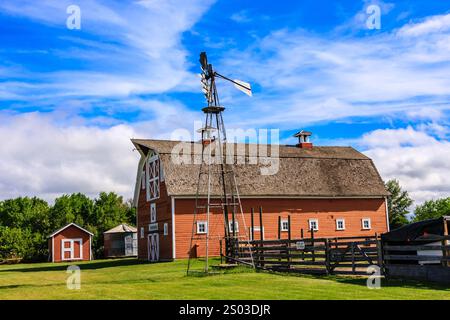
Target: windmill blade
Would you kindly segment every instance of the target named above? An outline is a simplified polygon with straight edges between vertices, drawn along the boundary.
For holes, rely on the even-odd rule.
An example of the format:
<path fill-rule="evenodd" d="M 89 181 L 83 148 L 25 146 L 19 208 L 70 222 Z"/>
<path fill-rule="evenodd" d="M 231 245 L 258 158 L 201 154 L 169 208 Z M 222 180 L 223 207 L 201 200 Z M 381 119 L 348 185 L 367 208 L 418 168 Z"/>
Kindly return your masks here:
<path fill-rule="evenodd" d="M 252 96 L 252 92 L 250 83 L 245 82 L 240 80 L 233 80 L 234 86 L 239 90 L 243 92 L 249 96 Z"/>

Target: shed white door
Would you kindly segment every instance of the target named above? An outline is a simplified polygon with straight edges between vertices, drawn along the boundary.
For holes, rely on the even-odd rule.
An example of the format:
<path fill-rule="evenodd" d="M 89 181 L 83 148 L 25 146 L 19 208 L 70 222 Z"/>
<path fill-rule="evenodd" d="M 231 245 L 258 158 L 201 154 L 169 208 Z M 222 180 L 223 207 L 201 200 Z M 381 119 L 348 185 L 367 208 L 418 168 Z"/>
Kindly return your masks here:
<path fill-rule="evenodd" d="M 83 259 L 83 250 L 82 239 L 62 239 L 61 242 L 61 251 L 62 260 L 70 260 Z"/>
<path fill-rule="evenodd" d="M 125 237 L 125 255 L 128 256 L 132 256 L 133 254 L 133 239 L 132 235 L 129 235 Z"/>
<path fill-rule="evenodd" d="M 152 233 L 148 235 L 148 260 L 152 262 L 160 261 L 159 260 L 159 234 L 157 233 Z"/>

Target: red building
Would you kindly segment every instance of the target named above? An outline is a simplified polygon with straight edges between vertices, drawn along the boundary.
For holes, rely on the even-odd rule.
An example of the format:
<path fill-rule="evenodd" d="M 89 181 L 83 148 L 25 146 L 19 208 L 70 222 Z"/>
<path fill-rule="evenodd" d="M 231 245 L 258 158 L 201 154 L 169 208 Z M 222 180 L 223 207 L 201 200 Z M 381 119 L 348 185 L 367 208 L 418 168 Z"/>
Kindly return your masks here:
<path fill-rule="evenodd" d="M 255 219 L 254 230 L 255 238 L 259 238 L 262 231 L 264 239 L 276 239 L 278 235 L 278 217 L 281 216 L 281 237 L 287 237 L 287 216 L 291 219 L 291 238 L 300 238 L 303 229 L 305 237 L 309 236 L 308 232 L 312 227 L 315 231 L 315 237 L 370 236 L 388 231 L 387 192 L 380 176 L 371 159 L 350 147 L 316 147 L 304 137 L 297 146 L 279 146 L 278 170 L 270 175 L 261 175 L 262 170 L 268 165 L 249 151 L 256 145 L 244 144 L 233 144 L 234 151 L 244 147 L 245 155 L 240 163 L 236 157 L 235 173 L 243 209 L 244 215 L 236 225 L 236 231 L 242 235 L 250 235 L 250 209 L 263 207 L 263 229 L 259 224 L 259 219 Z M 208 229 L 211 234 L 217 235 L 217 241 L 209 240 L 210 255 L 219 255 L 219 239 L 224 233 L 223 215 L 220 208 L 212 211 L 208 227 L 205 213 L 199 213 L 198 224 L 193 227 L 193 219 L 199 167 L 194 161 L 198 154 L 199 143 L 156 140 L 141 140 L 133 139 L 132 141 L 141 156 L 138 168 L 134 199 L 137 210 L 138 245 L 138 258 L 152 261 L 162 261 L 188 257 L 192 229 L 196 235 L 195 245 L 199 256 L 205 254 L 205 242 L 202 238 Z M 189 154 L 182 162 L 178 156 L 180 149 Z M 219 196 L 220 192 L 217 183 L 213 188 L 213 195 Z"/>
<path fill-rule="evenodd" d="M 74 223 L 70 223 L 49 236 L 49 248 L 50 258 L 52 262 L 75 261 L 92 260 L 92 251 L 91 247 L 93 234 L 90 232 Z"/>

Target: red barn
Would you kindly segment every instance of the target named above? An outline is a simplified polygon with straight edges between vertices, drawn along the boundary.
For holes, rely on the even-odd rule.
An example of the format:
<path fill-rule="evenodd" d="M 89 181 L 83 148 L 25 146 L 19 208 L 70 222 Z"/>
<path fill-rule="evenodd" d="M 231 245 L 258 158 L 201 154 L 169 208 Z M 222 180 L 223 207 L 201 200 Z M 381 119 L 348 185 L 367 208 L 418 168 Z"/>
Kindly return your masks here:
<path fill-rule="evenodd" d="M 256 218 L 254 228 L 255 238 L 260 236 L 261 230 L 265 239 L 276 239 L 278 235 L 278 217 L 281 217 L 281 238 L 287 238 L 286 222 L 289 215 L 291 220 L 292 238 L 299 238 L 303 229 L 307 238 L 307 231 L 313 228 L 317 237 L 370 236 L 388 231 L 387 193 L 383 182 L 372 160 L 351 147 L 337 147 L 313 146 L 311 142 L 306 141 L 295 146 L 279 146 L 279 167 L 277 173 L 270 175 L 261 175 L 261 168 L 265 164 L 235 164 L 235 173 L 244 213 L 244 224 L 250 226 L 250 208 L 263 208 L 263 225 L 262 231 Z M 162 261 L 188 257 L 192 229 L 201 238 L 206 229 L 223 236 L 224 232 L 222 209 L 215 209 L 211 211 L 209 226 L 206 225 L 206 214 L 200 214 L 197 225 L 193 227 L 193 217 L 199 169 L 199 164 L 181 162 L 175 158 L 180 145 L 180 141 L 146 140 L 133 139 L 132 142 L 142 157 L 138 166 L 134 197 L 134 204 L 137 209 L 138 249 L 138 258 L 152 261 Z M 190 152 L 189 157 L 195 157 L 199 143 L 185 142 L 182 150 Z M 219 255 L 219 240 L 209 242 L 210 255 Z M 195 240 L 195 244 L 199 257 L 205 254 L 205 241 Z M 234 144 L 235 148 L 244 147 L 248 159 L 250 144 Z M 246 227 L 236 225 L 236 232 L 249 232 Z M 216 196 L 220 196 L 220 192 L 215 190 Z"/>
<path fill-rule="evenodd" d="M 93 234 L 90 232 L 74 223 L 71 223 L 59 229 L 49 236 L 49 248 L 50 258 L 52 262 L 75 261 L 83 261 L 92 260 L 92 251 L 91 247 Z"/>

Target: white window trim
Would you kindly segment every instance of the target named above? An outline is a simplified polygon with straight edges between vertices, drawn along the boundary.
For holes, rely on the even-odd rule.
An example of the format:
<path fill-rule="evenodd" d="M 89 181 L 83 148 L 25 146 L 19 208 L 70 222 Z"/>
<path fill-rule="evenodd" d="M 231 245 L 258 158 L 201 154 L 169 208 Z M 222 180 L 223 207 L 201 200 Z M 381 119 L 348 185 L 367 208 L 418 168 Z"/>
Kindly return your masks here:
<path fill-rule="evenodd" d="M 281 219 L 280 223 L 281 225 L 281 232 L 285 232 L 289 231 L 289 220 L 287 219 Z M 284 224 L 286 223 L 286 228 L 284 228 Z"/>
<path fill-rule="evenodd" d="M 369 230 L 373 229 L 371 227 L 371 219 L 369 218 L 363 218 L 361 221 L 362 225 L 362 229 L 365 230 Z M 365 227 L 365 222 L 368 222 L 368 227 Z"/>
<path fill-rule="evenodd" d="M 239 225 L 238 221 L 235 220 L 235 233 L 239 233 Z M 231 219 L 229 222 L 229 232 L 232 233 L 233 233 L 233 230 L 232 225 L 233 221 Z"/>
<path fill-rule="evenodd" d="M 197 224 L 197 234 L 207 234 L 208 230 L 208 228 L 207 221 L 197 221 L 196 226 Z M 205 230 L 204 232 L 200 232 L 200 225 L 204 225 L 205 226 Z"/>
<path fill-rule="evenodd" d="M 337 219 L 336 220 L 336 230 L 341 231 L 341 230 L 345 230 L 346 226 L 345 225 L 345 219 L 341 218 Z M 339 227 L 339 222 L 342 222 L 342 228 Z"/>
<path fill-rule="evenodd" d="M 169 234 L 168 229 L 168 223 L 164 223 L 164 236 L 167 236 Z"/>
<path fill-rule="evenodd" d="M 157 220 L 157 214 L 156 207 L 156 203 L 150 203 L 150 221 L 151 223 L 155 223 Z"/>
<path fill-rule="evenodd" d="M 78 238 L 74 239 L 62 239 L 61 242 L 61 260 L 65 261 L 74 260 L 82 260 L 83 258 L 83 242 L 81 238 Z M 80 246 L 80 257 L 78 258 L 74 258 L 74 242 L 78 242 Z M 65 259 L 64 254 L 66 252 L 70 252 L 70 258 Z M 70 247 L 65 249 L 64 244 L 66 243 L 70 243 Z"/>
<path fill-rule="evenodd" d="M 146 193 L 147 201 L 157 200 L 160 196 L 160 172 L 159 168 L 161 167 L 160 162 L 158 155 L 154 155 L 146 161 Z M 155 168 L 155 164 L 158 160 L 158 168 Z M 149 188 L 152 184 L 153 188 Z M 150 168 L 152 165 L 152 171 Z"/>
<path fill-rule="evenodd" d="M 309 232 L 312 228 L 312 222 L 316 222 L 315 223 L 316 228 L 313 229 L 313 231 L 318 231 L 319 229 L 319 223 L 318 219 L 310 219 L 308 220 L 309 226 Z"/>

